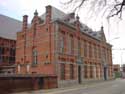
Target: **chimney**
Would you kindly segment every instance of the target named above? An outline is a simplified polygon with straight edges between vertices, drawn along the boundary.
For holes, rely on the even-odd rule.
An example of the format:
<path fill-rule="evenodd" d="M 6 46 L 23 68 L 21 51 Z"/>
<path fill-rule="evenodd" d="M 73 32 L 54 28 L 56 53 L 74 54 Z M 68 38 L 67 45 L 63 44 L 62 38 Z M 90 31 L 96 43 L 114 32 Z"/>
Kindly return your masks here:
<path fill-rule="evenodd" d="M 79 33 L 80 30 L 80 27 L 79 16 L 77 14 L 76 19 L 76 29 Z"/>
<path fill-rule="evenodd" d="M 25 15 L 23 17 L 23 25 L 22 29 L 25 33 L 26 32 L 28 24 L 28 17 L 29 16 Z"/>
<path fill-rule="evenodd" d="M 49 4 L 47 7 L 46 5 L 46 23 L 49 23 L 51 20 L 52 8 Z"/>

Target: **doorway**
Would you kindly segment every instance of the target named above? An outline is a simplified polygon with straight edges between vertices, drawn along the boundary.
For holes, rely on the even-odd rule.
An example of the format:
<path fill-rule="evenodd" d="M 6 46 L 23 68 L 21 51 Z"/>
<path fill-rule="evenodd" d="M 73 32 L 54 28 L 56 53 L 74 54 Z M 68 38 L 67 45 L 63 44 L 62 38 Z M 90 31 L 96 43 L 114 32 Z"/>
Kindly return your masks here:
<path fill-rule="evenodd" d="M 79 64 L 78 69 L 78 83 L 81 84 L 81 66 Z"/>
<path fill-rule="evenodd" d="M 107 80 L 107 69 L 108 68 L 104 67 L 104 80 Z"/>

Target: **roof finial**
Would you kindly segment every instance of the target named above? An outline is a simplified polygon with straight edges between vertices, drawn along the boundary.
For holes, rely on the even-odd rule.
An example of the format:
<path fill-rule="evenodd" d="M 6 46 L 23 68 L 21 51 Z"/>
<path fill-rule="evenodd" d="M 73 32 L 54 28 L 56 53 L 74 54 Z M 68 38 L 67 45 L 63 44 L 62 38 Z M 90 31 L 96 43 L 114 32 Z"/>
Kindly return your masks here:
<path fill-rule="evenodd" d="M 38 15 L 37 8 L 34 13 L 35 17 L 36 16 Z"/>
<path fill-rule="evenodd" d="M 76 19 L 79 20 L 79 17 L 77 13 Z"/>
<path fill-rule="evenodd" d="M 104 28 L 102 24 L 101 29 L 101 31 L 104 31 Z"/>

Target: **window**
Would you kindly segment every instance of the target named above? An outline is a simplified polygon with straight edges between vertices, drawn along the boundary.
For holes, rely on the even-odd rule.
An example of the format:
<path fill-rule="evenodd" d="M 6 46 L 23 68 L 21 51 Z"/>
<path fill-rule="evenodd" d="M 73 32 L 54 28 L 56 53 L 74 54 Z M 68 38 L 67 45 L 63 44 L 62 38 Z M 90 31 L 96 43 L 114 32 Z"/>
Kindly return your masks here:
<path fill-rule="evenodd" d="M 65 80 L 65 64 L 60 64 L 60 76 L 61 80 Z"/>
<path fill-rule="evenodd" d="M 87 78 L 87 65 L 84 65 L 84 78 Z"/>
<path fill-rule="evenodd" d="M 5 52 L 5 48 L 2 47 L 2 54 L 3 56 Z"/>
<path fill-rule="evenodd" d="M 9 63 L 14 63 L 15 61 L 15 57 L 13 56 L 14 57 L 10 56 L 12 57 L 8 57 Z"/>
<path fill-rule="evenodd" d="M 81 46 L 80 39 L 78 39 L 78 56 L 81 56 Z"/>
<path fill-rule="evenodd" d="M 8 63 L 9 59 L 6 55 L 5 58 L 4 62 Z"/>
<path fill-rule="evenodd" d="M 71 54 L 74 54 L 74 41 L 72 36 L 71 41 Z"/>
<path fill-rule="evenodd" d="M 94 49 L 94 55 L 96 59 L 97 56 L 97 49 L 95 44 Z"/>
<path fill-rule="evenodd" d="M 65 39 L 64 34 L 66 33 L 62 32 L 61 31 L 60 42 L 59 40 L 60 44 L 59 42 L 60 46 L 60 52 L 63 53 L 64 53 L 64 41 Z"/>
<path fill-rule="evenodd" d="M 0 57 L 2 54 L 2 48 L 0 46 Z"/>
<path fill-rule="evenodd" d="M 74 44 L 73 37 L 74 36 L 70 35 L 69 44 L 69 53 L 72 54 L 74 53 Z"/>
<path fill-rule="evenodd" d="M 64 51 L 64 37 L 61 37 L 60 40 L 60 47 L 61 45 L 60 50 L 62 54 Z"/>
<path fill-rule="evenodd" d="M 106 55 L 105 48 L 102 48 L 102 56 L 103 60 L 106 60 Z"/>
<path fill-rule="evenodd" d="M 37 64 L 37 51 L 35 50 L 33 50 L 33 64 Z"/>
<path fill-rule="evenodd" d="M 98 50 L 99 54 L 99 58 L 101 58 L 101 48 L 99 46 Z"/>
<path fill-rule="evenodd" d="M 99 53 L 98 50 L 99 52 L 98 48 L 99 49 L 97 45 L 96 47 L 96 54 L 98 59 L 99 57 Z"/>
<path fill-rule="evenodd" d="M 73 64 L 70 64 L 70 79 L 73 79 L 74 77 L 74 68 Z"/>
<path fill-rule="evenodd" d="M 89 45 L 89 56 L 91 59 L 92 55 L 92 48 L 90 43 Z"/>
<path fill-rule="evenodd" d="M 85 41 L 84 46 L 84 56 L 87 57 L 87 43 Z"/>
<path fill-rule="evenodd" d="M 3 62 L 6 63 L 7 61 L 6 56 L 3 56 Z"/>
<path fill-rule="evenodd" d="M 0 63 L 4 62 L 2 60 L 2 56 L 0 56 Z"/>
<path fill-rule="evenodd" d="M 89 66 L 90 68 L 90 78 L 93 78 L 93 66 Z"/>
<path fill-rule="evenodd" d="M 11 56 L 15 56 L 15 48 L 11 48 L 10 50 L 10 54 Z"/>
<path fill-rule="evenodd" d="M 46 28 L 46 31 L 48 31 L 48 28 Z"/>

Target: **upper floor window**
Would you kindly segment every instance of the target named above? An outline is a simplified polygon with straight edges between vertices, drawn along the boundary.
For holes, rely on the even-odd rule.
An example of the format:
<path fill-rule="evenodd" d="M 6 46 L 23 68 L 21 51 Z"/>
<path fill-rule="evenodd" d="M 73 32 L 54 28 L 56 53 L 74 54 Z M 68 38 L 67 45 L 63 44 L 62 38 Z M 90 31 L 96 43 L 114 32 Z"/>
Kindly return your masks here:
<path fill-rule="evenodd" d="M 79 38 L 78 41 L 78 56 L 81 56 L 81 44 Z"/>
<path fill-rule="evenodd" d="M 11 48 L 10 50 L 10 54 L 11 56 L 15 56 L 15 48 Z"/>
<path fill-rule="evenodd" d="M 1 55 L 0 57 L 0 63 L 2 63 L 3 62 L 2 57 Z"/>
<path fill-rule="evenodd" d="M 73 37 L 74 36 L 70 35 L 69 41 L 68 45 L 69 43 L 69 53 L 72 54 L 74 53 L 74 42 Z"/>
<path fill-rule="evenodd" d="M 64 38 L 65 33 L 63 32 L 61 32 L 59 44 L 60 44 L 60 52 L 63 53 L 64 53 L 64 46 L 65 36 Z"/>
<path fill-rule="evenodd" d="M 87 42 L 85 42 L 84 45 L 84 56 L 87 57 L 87 50 L 88 52 L 87 47 Z"/>
<path fill-rule="evenodd" d="M 100 47 L 98 48 L 99 58 L 101 58 L 101 48 Z"/>
<path fill-rule="evenodd" d="M 94 55 L 96 59 L 97 56 L 97 49 L 95 44 L 94 49 Z"/>
<path fill-rule="evenodd" d="M 105 48 L 102 48 L 102 58 L 105 59 L 106 59 L 106 55 Z"/>
<path fill-rule="evenodd" d="M 0 57 L 2 54 L 2 48 L 0 46 Z"/>
<path fill-rule="evenodd" d="M 92 47 L 90 43 L 89 45 L 89 56 L 91 59 L 92 55 Z"/>
<path fill-rule="evenodd" d="M 33 64 L 37 64 L 37 51 L 35 50 L 33 50 Z"/>
<path fill-rule="evenodd" d="M 63 53 L 64 51 L 64 37 L 60 37 L 60 52 Z"/>

